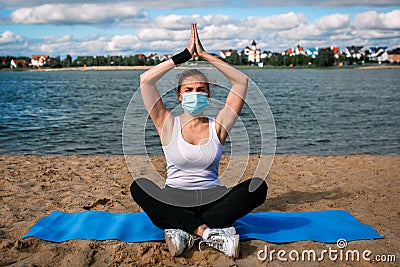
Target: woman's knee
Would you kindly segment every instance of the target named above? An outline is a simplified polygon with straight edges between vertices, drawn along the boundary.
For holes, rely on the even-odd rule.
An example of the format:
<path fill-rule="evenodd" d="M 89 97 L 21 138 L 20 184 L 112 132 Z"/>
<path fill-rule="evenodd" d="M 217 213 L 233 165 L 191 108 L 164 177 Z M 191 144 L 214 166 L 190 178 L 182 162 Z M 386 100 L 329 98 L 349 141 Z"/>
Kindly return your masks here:
<path fill-rule="evenodd" d="M 268 188 L 267 184 L 264 179 L 258 178 L 252 178 L 251 180 L 250 178 L 249 188 L 248 186 L 249 192 L 251 192 L 253 194 L 258 201 L 259 202 L 263 203 L 265 201 L 267 194 Z"/>
<path fill-rule="evenodd" d="M 138 178 L 133 181 L 130 187 L 130 190 L 133 198 L 135 194 L 136 195 L 148 192 L 149 191 L 153 191 L 150 189 L 153 189 L 155 185 L 158 188 L 153 182 L 145 178 Z"/>
<path fill-rule="evenodd" d="M 259 191 L 266 192 L 268 189 L 267 185 L 265 181 L 266 180 L 260 179 L 262 178 L 254 177 L 256 178 L 249 179 L 249 187 L 248 187 L 250 192 Z"/>
<path fill-rule="evenodd" d="M 167 195 L 163 191 L 159 186 L 152 181 L 148 179 L 144 178 L 139 178 L 134 181 L 133 181 L 130 188 L 131 193 L 132 197 L 138 204 L 143 203 L 143 201 L 147 201 L 155 199 L 169 204 Z"/>
<path fill-rule="evenodd" d="M 138 184 L 138 180 L 143 179 L 145 178 L 138 178 L 140 179 L 135 179 L 132 183 L 130 187 L 130 190 L 132 194 L 141 188 L 139 184 L 140 182 L 140 180 Z"/>
<path fill-rule="evenodd" d="M 237 185 L 232 189 L 237 190 L 241 190 L 245 189 L 247 191 L 252 194 L 260 194 L 266 196 L 268 188 L 266 183 L 265 180 L 261 179 L 262 178 L 254 177 L 256 178 L 249 179 L 244 181 Z"/>

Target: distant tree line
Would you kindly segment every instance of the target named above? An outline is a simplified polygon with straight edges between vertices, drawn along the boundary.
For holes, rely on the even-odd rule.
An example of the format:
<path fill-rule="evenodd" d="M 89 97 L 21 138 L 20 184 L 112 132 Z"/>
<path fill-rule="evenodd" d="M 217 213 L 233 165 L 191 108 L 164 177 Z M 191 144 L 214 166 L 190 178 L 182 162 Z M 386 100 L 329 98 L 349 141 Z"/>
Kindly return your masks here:
<path fill-rule="evenodd" d="M 81 67 L 88 66 L 86 67 L 99 66 L 133 66 L 154 65 L 160 63 L 160 61 L 154 60 L 150 58 L 140 57 L 138 55 L 132 56 L 79 56 L 73 60 L 71 55 L 67 55 L 62 61 L 60 57 L 56 57 L 54 63 L 49 65 L 50 68 L 76 67 Z"/>
<path fill-rule="evenodd" d="M 335 56 L 333 50 L 329 48 L 319 49 L 317 56 L 307 56 L 302 54 L 298 55 L 290 55 L 283 53 L 277 53 L 267 52 L 267 57 L 260 59 L 264 66 L 285 66 L 289 67 L 298 66 L 308 66 L 327 67 L 341 65 L 349 65 L 367 63 L 372 63 L 366 55 L 362 55 L 360 58 L 346 57 L 343 52 L 339 56 Z M 126 56 L 118 55 L 120 56 L 101 56 L 77 56 L 74 60 L 70 54 L 63 59 L 59 57 L 50 58 L 44 67 L 57 68 L 75 67 L 110 66 L 149 66 L 156 65 L 169 57 L 165 56 L 161 57 L 155 54 L 146 57 L 145 55 L 141 54 Z M 232 65 L 254 65 L 254 62 L 249 61 L 247 56 L 243 54 L 233 53 L 229 56 L 221 59 Z M 22 59 L 29 63 L 31 58 L 27 57 L 17 57 L 7 56 L 5 57 L 0 57 L 0 68 L 10 68 L 10 63 L 12 59 Z M 199 58 L 196 60 L 200 61 L 203 59 Z"/>
<path fill-rule="evenodd" d="M 134 66 L 155 65 L 161 62 L 160 60 L 155 60 L 151 58 L 143 56 L 136 55 L 132 56 L 94 56 L 96 57 L 88 56 L 79 56 L 73 61 L 69 58 L 68 60 L 68 54 L 67 57 L 64 61 L 67 61 L 64 63 L 71 67 L 96 66 Z"/>
<path fill-rule="evenodd" d="M 353 58 L 349 59 L 344 56 L 340 56 L 339 58 L 335 58 L 333 51 L 330 49 L 321 49 L 316 57 L 301 55 L 287 55 L 280 53 L 272 53 L 267 57 L 261 59 L 261 63 L 265 66 L 301 66 L 312 65 L 320 67 L 327 67 L 337 65 L 340 61 L 344 64 L 354 64 L 352 62 L 361 63 L 363 59 L 359 59 L 355 60 Z M 246 56 L 242 54 L 240 57 L 237 53 L 233 53 L 224 59 L 228 63 L 232 65 L 251 65 L 255 62 L 249 62 Z"/>
<path fill-rule="evenodd" d="M 159 59 L 154 59 L 143 55 L 125 56 L 79 56 L 73 60 L 71 55 L 67 55 L 64 59 L 59 58 L 61 56 L 53 57 L 49 60 L 44 67 L 56 68 L 77 67 L 81 67 L 85 66 L 89 67 L 94 66 L 150 66 L 158 64 L 161 62 Z M 27 57 L 19 57 L 8 56 L 4 57 L 0 57 L 0 68 L 10 68 L 10 64 L 13 59 L 21 59 L 29 63 L 31 62 L 31 58 Z"/>

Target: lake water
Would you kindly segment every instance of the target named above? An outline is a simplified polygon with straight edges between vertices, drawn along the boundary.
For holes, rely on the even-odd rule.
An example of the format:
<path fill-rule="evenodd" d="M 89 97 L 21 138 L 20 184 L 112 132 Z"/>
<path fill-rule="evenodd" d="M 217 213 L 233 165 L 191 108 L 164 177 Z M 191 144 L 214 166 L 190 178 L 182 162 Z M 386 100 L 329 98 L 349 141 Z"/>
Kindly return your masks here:
<path fill-rule="evenodd" d="M 400 155 L 400 69 L 374 69 L 369 70 L 347 69 L 252 69 L 244 71 L 255 83 L 268 101 L 275 121 L 276 131 L 276 154 L 325 155 L 367 154 L 388 155 Z M 25 154 L 66 155 L 74 154 L 87 155 L 119 155 L 123 153 L 122 144 L 122 128 L 126 111 L 131 99 L 139 85 L 139 76 L 143 71 L 58 71 L 56 72 L 0 72 L 0 154 L 16 155 Z M 251 140 L 250 153 L 260 153 L 260 143 L 253 125 L 252 113 L 245 109 L 242 114 L 243 120 Z M 160 145 L 156 133 L 149 122 L 145 142 L 149 154 L 161 154 Z M 169 100 L 178 104 L 172 95 Z"/>

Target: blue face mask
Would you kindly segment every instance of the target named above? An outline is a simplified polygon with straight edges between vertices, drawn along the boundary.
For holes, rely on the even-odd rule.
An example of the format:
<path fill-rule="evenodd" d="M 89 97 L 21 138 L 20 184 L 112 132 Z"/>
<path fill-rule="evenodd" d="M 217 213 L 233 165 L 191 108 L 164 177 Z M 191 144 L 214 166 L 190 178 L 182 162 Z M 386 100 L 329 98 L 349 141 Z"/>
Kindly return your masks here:
<path fill-rule="evenodd" d="M 187 112 L 192 115 L 197 115 L 204 111 L 207 107 L 209 103 L 208 96 L 207 98 L 208 94 L 207 93 L 199 92 L 189 92 L 191 93 L 186 93 L 182 94 L 182 108 Z"/>

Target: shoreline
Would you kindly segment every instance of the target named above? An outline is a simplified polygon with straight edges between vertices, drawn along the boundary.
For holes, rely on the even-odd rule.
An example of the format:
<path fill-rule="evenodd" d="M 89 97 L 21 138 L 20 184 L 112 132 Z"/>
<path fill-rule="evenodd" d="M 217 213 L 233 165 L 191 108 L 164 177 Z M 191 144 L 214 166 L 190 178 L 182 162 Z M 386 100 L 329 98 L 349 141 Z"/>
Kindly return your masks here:
<path fill-rule="evenodd" d="M 125 71 L 146 70 L 150 69 L 155 66 L 93 66 L 89 67 L 77 67 L 55 68 L 33 69 L 1 69 L 0 72 L 47 72 L 70 71 Z M 384 65 L 350 66 L 339 67 L 335 66 L 327 67 L 320 67 L 296 66 L 292 67 L 284 66 L 269 66 L 269 65 L 262 67 L 242 65 L 233 65 L 234 68 L 241 69 L 250 69 L 263 70 L 280 69 L 284 70 L 291 69 L 358 69 L 362 70 L 373 69 L 400 69 L 400 65 Z"/>
<path fill-rule="evenodd" d="M 130 70 L 147 70 L 154 66 L 93 66 L 91 67 L 79 67 L 59 68 L 47 68 L 40 70 L 35 70 L 38 71 L 110 71 L 115 70 L 113 71 L 118 71 L 125 70 L 123 71 Z"/>
<path fill-rule="evenodd" d="M 93 66 L 91 67 L 75 67 L 55 68 L 51 68 L 35 69 L 31 68 L 9 69 L 11 68 L 4 69 L 0 69 L 0 72 L 49 72 L 70 71 L 118 71 L 139 70 L 147 70 L 154 66 Z"/>
<path fill-rule="evenodd" d="M 38 266 L 122 265 L 131 266 L 160 265 L 176 266 L 214 266 L 218 265 L 261 266 L 272 264 L 272 262 L 260 262 L 257 258 L 257 251 L 267 245 L 270 249 L 290 251 L 295 250 L 313 249 L 319 251 L 337 245 L 305 241 L 282 244 L 273 244 L 258 240 L 245 240 L 240 243 L 240 258 L 233 260 L 210 248 L 199 251 L 196 246 L 179 257 L 170 257 L 167 246 L 164 242 L 127 243 L 114 240 L 100 241 L 76 240 L 60 243 L 47 242 L 37 238 L 20 239 L 39 219 L 53 211 L 78 212 L 86 210 L 98 210 L 116 213 L 133 212 L 140 212 L 141 208 L 132 200 L 129 187 L 133 179 L 127 166 L 123 155 L 119 156 L 46 156 L 30 155 L 12 156 L 0 155 L 0 187 L 2 199 L 0 206 L 2 213 L 0 220 L 0 265 Z M 368 249 L 375 255 L 395 255 L 398 262 L 386 263 L 386 266 L 397 266 L 400 256 L 400 213 L 397 207 L 400 202 L 400 156 L 379 156 L 360 154 L 361 155 L 324 156 L 276 155 L 266 180 L 269 188 L 266 201 L 254 211 L 310 211 L 336 209 L 348 211 L 362 223 L 371 225 L 384 239 L 351 241 L 346 249 L 363 251 Z M 151 161 L 155 170 L 165 177 L 165 161 L 162 156 L 151 156 Z M 243 174 L 243 180 L 250 178 L 257 165 L 258 155 L 251 155 L 247 168 Z M 142 176 L 146 176 L 147 170 L 138 156 L 135 166 Z M 332 262 L 327 257 L 317 263 L 320 266 L 342 265 L 342 262 Z M 221 171 L 228 166 L 228 158 L 223 156 L 220 165 Z M 376 266 L 377 262 L 366 262 L 360 259 L 363 266 Z M 280 262 L 275 258 L 275 265 Z"/>
<path fill-rule="evenodd" d="M 387 65 L 379 66 L 375 66 L 371 65 L 373 66 L 362 66 L 357 68 L 360 69 L 400 69 L 400 65 L 392 65 L 394 66 Z"/>

